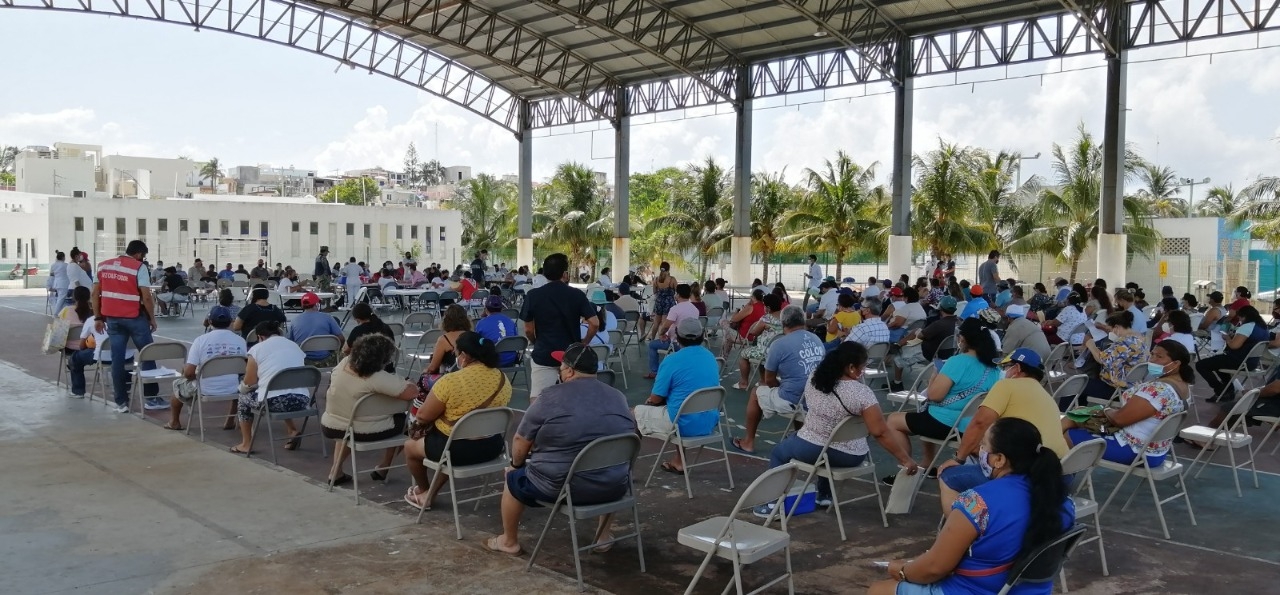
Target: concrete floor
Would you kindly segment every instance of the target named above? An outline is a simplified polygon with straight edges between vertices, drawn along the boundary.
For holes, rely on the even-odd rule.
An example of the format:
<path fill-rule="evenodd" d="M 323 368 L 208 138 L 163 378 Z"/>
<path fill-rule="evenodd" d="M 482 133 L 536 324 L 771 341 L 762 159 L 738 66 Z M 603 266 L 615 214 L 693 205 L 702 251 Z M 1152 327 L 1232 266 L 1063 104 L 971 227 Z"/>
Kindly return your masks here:
<path fill-rule="evenodd" d="M 327 494 L 321 482 L 329 467 L 314 439 L 295 452 L 279 452 L 281 466 L 227 454 L 235 433 L 212 429 L 206 443 L 158 428 L 163 415 L 148 416 L 149 423 L 107 412 L 101 403 L 68 399 L 52 385 L 58 359 L 35 353 L 45 323 L 42 300 L 27 294 L 0 298 L 0 323 L 18 340 L 0 344 L 0 391 L 6 403 L 0 469 L 6 472 L 0 514 L 0 576 L 7 577 L 4 593 L 137 593 L 490 592 L 572 593 L 573 562 L 563 519 L 557 519 L 537 564 L 552 571 L 519 572 L 524 563 L 481 551 L 478 541 L 500 530 L 496 501 L 484 501 L 477 512 L 463 507 L 464 541 L 455 540 L 446 496 L 418 527 L 400 496 L 408 485 L 407 473 L 397 469 L 385 483 L 362 482 L 362 496 L 375 504 L 354 506 L 349 487 Z M 1095 543 L 1082 547 L 1067 565 L 1072 593 L 1203 593 L 1226 587 L 1232 592 L 1270 592 L 1280 572 L 1279 506 L 1271 499 L 1280 487 L 1280 460 L 1264 454 L 1259 461 L 1260 490 L 1247 479 L 1243 498 L 1237 498 L 1227 469 L 1212 466 L 1189 485 L 1198 526 L 1191 526 L 1184 505 L 1166 505 L 1173 540 L 1162 540 L 1150 496 L 1143 490 L 1127 512 L 1111 507 L 1102 519 L 1111 577 L 1102 577 Z M 660 473 L 650 488 L 638 487 L 648 573 L 639 573 L 633 543 L 619 544 L 610 554 L 585 556 L 582 568 L 589 584 L 618 593 L 682 592 L 701 559 L 674 540 L 678 529 L 709 516 L 725 514 L 746 484 L 767 466 L 763 459 L 733 454 L 736 490 L 730 491 L 721 466 L 698 468 L 693 476 L 696 499 L 687 500 L 679 477 Z M 923 494 L 913 514 L 891 516 L 889 529 L 881 526 L 872 500 L 844 507 L 849 540 L 840 543 L 832 515 L 818 513 L 795 518 L 792 527 L 798 593 L 856 593 L 881 576 L 872 561 L 916 555 L 929 546 L 936 526 L 936 496 Z M 197 321 L 164 319 L 158 336 L 187 341 L 200 331 Z M 731 575 L 730 565 L 713 562 L 697 592 L 716 593 Z M 547 513 L 530 511 L 522 526 L 523 545 L 530 550 Z M 781 558 L 747 569 L 747 585 L 781 571 Z M 746 393 L 730 389 L 729 416 L 741 422 Z M 650 384 L 631 373 L 630 401 L 644 400 Z M 1119 476 L 1102 470 L 1094 474 L 1101 494 L 1107 493 Z M 658 441 L 646 440 L 640 475 L 647 474 Z M 885 475 L 893 471 L 887 455 L 872 445 Z M 514 408 L 527 403 L 526 391 L 517 387 Z M 642 357 L 631 354 L 632 371 L 643 368 Z"/>

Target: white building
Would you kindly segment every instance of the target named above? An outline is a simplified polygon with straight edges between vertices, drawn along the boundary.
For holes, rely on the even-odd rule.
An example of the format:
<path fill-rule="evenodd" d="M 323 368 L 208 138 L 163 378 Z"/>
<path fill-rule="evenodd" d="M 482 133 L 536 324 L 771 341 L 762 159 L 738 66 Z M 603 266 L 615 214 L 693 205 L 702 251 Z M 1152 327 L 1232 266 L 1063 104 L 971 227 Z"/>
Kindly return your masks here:
<path fill-rule="evenodd" d="M 105 180 L 105 187 L 100 188 L 114 198 L 134 197 L 147 199 L 190 194 L 198 190 L 199 164 L 189 159 L 141 157 L 120 155 L 105 155 L 101 161 L 101 170 Z"/>
<path fill-rule="evenodd" d="M 420 261 L 454 264 L 466 261 L 461 250 L 461 217 L 457 211 L 397 206 L 365 207 L 317 203 L 314 197 L 288 198 L 195 195 L 192 199 L 118 200 L 68 197 L 39 193 L 0 191 L 0 267 L 7 269 L 20 262 L 46 270 L 56 250 L 68 251 L 73 245 L 93 255 L 94 263 L 121 253 L 130 239 L 143 239 L 150 249 L 149 260 L 189 265 L 196 256 L 208 263 L 252 265 L 257 258 L 289 264 L 308 275 L 320 246 L 329 246 L 331 263 L 352 257 L 377 264 L 417 248 Z"/>
<path fill-rule="evenodd" d="M 17 192 L 25 192 L 85 197 L 95 195 L 99 192 L 98 172 L 101 147 L 90 147 L 98 150 L 97 154 L 89 154 L 79 148 L 85 146 L 65 146 L 59 142 L 53 149 L 46 147 L 26 147 L 16 155 L 14 164 L 15 188 Z"/>
<path fill-rule="evenodd" d="M 450 166 L 444 168 L 444 183 L 455 185 L 466 181 L 472 179 L 472 170 L 470 166 Z"/>

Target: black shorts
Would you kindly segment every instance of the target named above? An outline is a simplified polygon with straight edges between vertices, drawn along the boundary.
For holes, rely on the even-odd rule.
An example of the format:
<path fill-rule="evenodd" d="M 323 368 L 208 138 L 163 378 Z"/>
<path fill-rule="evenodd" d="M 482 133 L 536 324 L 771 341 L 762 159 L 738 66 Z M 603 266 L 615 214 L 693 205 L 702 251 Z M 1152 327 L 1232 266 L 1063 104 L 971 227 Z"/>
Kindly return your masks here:
<path fill-rule="evenodd" d="M 355 433 L 354 437 L 356 442 L 375 442 L 390 439 L 399 436 L 403 436 L 405 432 L 407 414 L 401 413 L 393 415 L 393 428 L 379 432 L 368 434 Z M 345 436 L 345 429 L 338 429 L 327 427 L 322 427 L 322 434 L 324 438 L 340 440 Z"/>
<path fill-rule="evenodd" d="M 939 440 L 945 440 L 952 427 L 941 422 L 926 412 L 907 412 L 905 415 L 905 421 L 909 431 L 914 435 Z"/>
<path fill-rule="evenodd" d="M 499 434 L 485 438 L 465 440 L 457 440 L 452 443 L 450 450 L 452 464 L 459 466 L 465 466 L 489 462 L 497 458 L 502 454 L 505 444 L 503 435 Z M 449 437 L 438 431 L 433 431 L 427 434 L 424 445 L 426 457 L 433 461 L 439 461 Z"/>

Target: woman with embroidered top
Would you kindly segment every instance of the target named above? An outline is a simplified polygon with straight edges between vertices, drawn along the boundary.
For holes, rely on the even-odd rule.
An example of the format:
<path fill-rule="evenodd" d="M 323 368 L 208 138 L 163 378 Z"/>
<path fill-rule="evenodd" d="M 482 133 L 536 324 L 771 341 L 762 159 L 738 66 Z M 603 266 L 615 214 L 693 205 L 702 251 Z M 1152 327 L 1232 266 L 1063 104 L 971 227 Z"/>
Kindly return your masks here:
<path fill-rule="evenodd" d="M 905 452 L 911 453 L 910 436 L 915 435 L 941 440 L 945 439 L 954 424 L 963 433 L 971 418 L 958 419 L 969 401 L 986 392 L 1002 377 L 996 361 L 1001 355 L 991 333 L 978 318 L 969 318 L 960 323 L 957 341 L 957 354 L 947 359 L 940 371 L 935 375 L 925 392 L 927 408 L 922 411 L 892 413 L 888 419 L 890 435 Z M 936 446 L 927 442 L 923 444 L 924 460 L 932 460 L 936 453 Z M 895 475 L 883 478 L 884 483 L 892 485 Z M 930 477 L 936 477 L 936 470 L 931 470 Z"/>
<path fill-rule="evenodd" d="M 407 466 L 414 480 L 403 499 L 413 507 L 430 509 L 436 495 L 448 480 L 448 475 L 436 473 L 429 484 L 423 460 L 439 461 L 455 425 L 464 416 L 474 410 L 507 406 L 513 393 L 504 373 L 498 367 L 499 359 L 495 343 L 472 331 L 459 333 L 456 344 L 457 371 L 440 378 L 417 410 L 410 428 L 410 435 L 404 446 Z M 493 460 L 503 453 L 504 445 L 502 433 L 486 437 L 454 441 L 449 450 L 451 463 L 461 466 L 479 464 Z"/>
<path fill-rule="evenodd" d="M 1163 463 L 1170 448 L 1171 440 L 1153 444 L 1150 439 L 1158 424 L 1169 416 L 1185 410 L 1185 403 L 1190 391 L 1189 384 L 1194 378 L 1190 353 L 1183 344 L 1175 340 L 1165 340 L 1154 346 L 1147 364 L 1149 380 L 1129 388 L 1121 394 L 1119 408 L 1102 409 L 1103 427 L 1117 428 L 1114 434 L 1099 436 L 1085 429 L 1069 418 L 1064 418 L 1062 426 L 1069 446 L 1098 437 L 1104 438 L 1108 444 L 1102 458 L 1120 464 L 1130 464 L 1140 454 L 1145 454 L 1151 467 L 1158 467 Z"/>
<path fill-rule="evenodd" d="M 1105 348 L 1100 348 L 1091 333 L 1085 338 L 1084 346 L 1092 360 L 1097 363 L 1096 373 L 1090 373 L 1089 381 L 1080 397 L 1080 403 L 1084 403 L 1087 397 L 1107 399 L 1112 397 L 1116 389 L 1123 389 L 1129 387 L 1128 372 L 1148 357 L 1143 332 L 1133 328 L 1134 315 L 1127 310 L 1112 315 L 1107 318 L 1105 325 L 1109 331 L 1107 337 L 1110 341 Z"/>
<path fill-rule="evenodd" d="M 1074 523 L 1075 511 L 1062 477 L 1062 469 L 1058 456 L 1050 449 L 1043 446 L 1040 433 L 1033 424 L 1019 418 L 1002 417 L 993 424 L 984 436 L 979 453 L 981 469 L 991 480 L 978 487 L 961 493 L 951 507 L 933 545 L 916 559 L 891 561 L 886 569 L 890 579 L 871 584 L 868 595 L 938 595 L 999 592 L 1007 579 L 1010 571 L 1021 556 L 1058 537 Z M 1021 585 L 1014 591 L 1022 595 L 1049 595 L 1053 589 L 1053 581 Z"/>
<path fill-rule="evenodd" d="M 907 451 L 890 438 L 885 419 L 874 392 L 860 380 L 868 360 L 867 349 L 859 342 L 849 341 L 842 343 L 819 363 L 806 384 L 803 397 L 807 410 L 802 429 L 782 440 L 771 452 L 770 467 L 782 466 L 793 459 L 814 465 L 822 449 L 838 426 L 848 417 L 859 416 L 869 432 L 911 475 L 918 471 L 918 466 Z M 848 442 L 832 443 L 826 453 L 832 467 L 847 468 L 861 466 L 869 453 L 867 439 L 861 438 Z M 831 506 L 831 488 L 828 479 L 820 478 L 817 483 L 817 503 L 822 507 Z M 773 503 L 766 503 L 753 510 L 758 517 L 767 518 L 773 510 Z"/>

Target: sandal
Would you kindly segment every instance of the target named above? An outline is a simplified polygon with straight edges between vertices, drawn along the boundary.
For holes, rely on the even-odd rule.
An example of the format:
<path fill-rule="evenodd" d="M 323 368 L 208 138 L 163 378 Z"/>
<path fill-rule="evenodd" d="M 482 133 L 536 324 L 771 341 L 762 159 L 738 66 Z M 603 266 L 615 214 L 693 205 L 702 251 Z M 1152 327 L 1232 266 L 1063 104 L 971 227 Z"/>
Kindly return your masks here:
<path fill-rule="evenodd" d="M 336 478 L 330 478 L 329 481 L 330 485 L 337 486 L 344 485 L 352 480 L 351 476 L 345 473 L 343 473 Z"/>
<path fill-rule="evenodd" d="M 664 461 L 660 467 L 663 471 L 674 474 L 679 475 L 684 475 L 685 473 L 684 469 L 679 469 L 672 465 L 670 461 Z"/>
<path fill-rule="evenodd" d="M 249 451 L 239 450 L 238 445 L 229 447 L 229 452 L 236 454 L 254 454 L 255 451 Z"/>
<path fill-rule="evenodd" d="M 417 492 L 417 486 L 411 485 L 408 489 L 404 496 L 404 501 L 416 509 L 425 511 L 427 510 L 431 510 L 431 506 L 427 505 L 423 502 L 418 500 L 417 496 L 425 495 L 421 492 Z"/>
<path fill-rule="evenodd" d="M 387 477 L 387 471 L 378 471 L 374 470 L 370 474 L 371 479 L 375 481 L 384 481 Z"/>
<path fill-rule="evenodd" d="M 292 451 L 296 450 L 300 445 L 301 437 L 293 437 L 286 440 L 283 447 L 286 450 Z"/>
<path fill-rule="evenodd" d="M 171 422 L 167 422 L 162 427 L 167 430 L 180 431 L 185 430 L 185 427 L 181 426 L 180 424 L 175 426 Z"/>
<path fill-rule="evenodd" d="M 749 386 L 741 383 L 735 383 L 732 387 L 733 389 L 740 390 L 746 390 L 750 387 Z"/>
<path fill-rule="evenodd" d="M 755 455 L 755 451 L 746 449 L 741 446 L 741 438 L 733 438 L 730 444 L 732 448 L 749 455 Z"/>
<path fill-rule="evenodd" d="M 485 548 L 490 551 L 505 554 L 511 556 L 519 556 L 523 554 L 522 548 L 517 547 L 517 551 L 513 552 L 502 549 L 499 543 L 501 536 L 498 536 L 488 539 L 483 542 Z"/>

